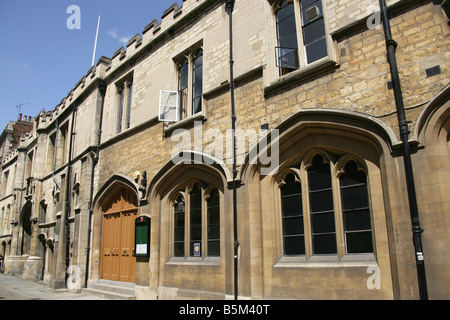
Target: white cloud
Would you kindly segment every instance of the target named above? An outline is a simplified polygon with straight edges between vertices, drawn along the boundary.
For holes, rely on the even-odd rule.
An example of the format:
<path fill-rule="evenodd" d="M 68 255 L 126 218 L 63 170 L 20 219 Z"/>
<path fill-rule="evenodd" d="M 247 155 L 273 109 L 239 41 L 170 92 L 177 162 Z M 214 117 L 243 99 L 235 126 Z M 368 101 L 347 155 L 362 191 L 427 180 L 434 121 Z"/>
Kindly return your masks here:
<path fill-rule="evenodd" d="M 131 37 L 132 36 L 127 35 L 123 35 L 119 34 L 117 29 L 114 29 L 107 31 L 107 34 L 111 36 L 113 38 L 118 40 L 121 44 L 126 45 Z"/>

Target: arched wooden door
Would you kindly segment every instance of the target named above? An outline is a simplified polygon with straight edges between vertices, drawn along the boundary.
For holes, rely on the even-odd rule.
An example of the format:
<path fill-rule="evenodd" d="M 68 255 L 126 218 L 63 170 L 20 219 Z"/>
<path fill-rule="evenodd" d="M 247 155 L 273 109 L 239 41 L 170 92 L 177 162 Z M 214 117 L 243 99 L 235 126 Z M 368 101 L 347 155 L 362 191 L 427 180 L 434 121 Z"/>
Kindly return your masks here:
<path fill-rule="evenodd" d="M 107 203 L 103 208 L 101 262 L 101 279 L 135 283 L 136 259 L 133 254 L 134 247 L 135 225 L 134 223 L 137 215 L 137 199 L 135 193 L 122 187 Z"/>

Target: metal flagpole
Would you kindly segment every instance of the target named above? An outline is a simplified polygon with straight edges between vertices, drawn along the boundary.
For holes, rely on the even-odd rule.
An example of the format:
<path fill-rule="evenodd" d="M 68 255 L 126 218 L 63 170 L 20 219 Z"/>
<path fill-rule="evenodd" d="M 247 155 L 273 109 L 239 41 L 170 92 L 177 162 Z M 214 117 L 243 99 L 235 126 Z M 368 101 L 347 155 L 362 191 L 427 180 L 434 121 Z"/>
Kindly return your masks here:
<path fill-rule="evenodd" d="M 92 65 L 90 66 L 94 66 L 95 60 L 96 51 L 97 45 L 98 37 L 100 22 L 101 17 L 99 15 L 98 20 L 96 35 L 95 39 L 94 50 L 92 60 Z"/>

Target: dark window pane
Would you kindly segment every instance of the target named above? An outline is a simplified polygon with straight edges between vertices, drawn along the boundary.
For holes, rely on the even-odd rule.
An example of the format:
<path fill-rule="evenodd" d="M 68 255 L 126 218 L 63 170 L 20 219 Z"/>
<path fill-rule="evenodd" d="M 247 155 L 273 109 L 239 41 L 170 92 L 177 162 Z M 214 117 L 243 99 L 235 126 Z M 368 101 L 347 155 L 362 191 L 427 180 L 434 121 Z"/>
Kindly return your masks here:
<path fill-rule="evenodd" d="M 175 241 L 184 241 L 184 228 L 175 228 L 174 233 Z"/>
<path fill-rule="evenodd" d="M 217 224 L 212 224 L 208 226 L 208 239 L 219 239 L 220 237 L 220 226 Z"/>
<path fill-rule="evenodd" d="M 337 253 L 336 239 L 335 234 L 323 234 L 319 235 L 313 235 L 313 246 L 314 254 L 333 254 Z"/>
<path fill-rule="evenodd" d="M 297 216 L 302 213 L 301 212 L 302 204 L 301 194 L 295 194 L 291 196 L 287 196 L 283 197 L 282 206 L 283 217 Z"/>
<path fill-rule="evenodd" d="M 285 236 L 294 235 L 303 235 L 304 229 L 303 221 L 303 217 L 296 217 L 298 218 L 294 218 L 284 219 L 283 224 L 284 232 Z"/>
<path fill-rule="evenodd" d="M 195 98 L 193 101 L 193 114 L 196 114 L 202 111 L 202 103 L 201 98 Z"/>
<path fill-rule="evenodd" d="M 201 238 L 202 232 L 202 220 L 201 203 L 202 201 L 201 196 L 202 192 L 201 188 L 199 184 L 195 184 L 192 191 L 190 195 L 190 255 L 194 257 L 194 243 L 201 243 L 202 237 Z"/>
<path fill-rule="evenodd" d="M 284 254 L 287 255 L 304 255 L 305 253 L 305 244 L 304 237 L 302 236 L 297 236 L 293 237 L 285 237 L 284 240 Z"/>
<path fill-rule="evenodd" d="M 312 223 L 312 232 L 315 233 L 326 233 L 335 232 L 335 230 L 334 211 L 330 213 L 313 214 L 311 215 Z"/>
<path fill-rule="evenodd" d="M 344 223 L 345 231 L 366 230 L 370 230 L 371 228 L 370 215 L 370 210 L 368 209 L 363 209 L 361 210 L 357 210 L 346 212 L 348 211 L 344 211 Z"/>
<path fill-rule="evenodd" d="M 283 196 L 288 195 L 297 194 L 301 193 L 301 188 L 300 184 L 296 183 L 294 183 L 295 181 L 295 176 L 292 174 L 288 174 L 285 179 L 285 183 L 281 188 L 282 197 Z"/>
<path fill-rule="evenodd" d="M 203 62 L 203 57 L 202 52 L 198 52 L 194 61 L 194 67 L 197 68 L 202 66 Z"/>
<path fill-rule="evenodd" d="M 284 250 L 285 255 L 304 254 L 305 250 L 304 243 L 304 226 L 303 221 L 302 200 L 301 187 L 300 183 L 296 182 L 294 174 L 289 174 L 285 179 L 285 184 L 281 188 L 281 197 L 283 224 Z"/>
<path fill-rule="evenodd" d="M 193 69 L 192 100 L 192 115 L 202 111 L 202 105 L 203 83 L 203 54 L 201 50 L 197 52 L 193 63 Z"/>
<path fill-rule="evenodd" d="M 214 189 L 211 193 L 209 198 L 207 202 L 208 222 L 207 239 L 208 237 L 208 247 L 207 251 L 209 256 L 220 256 L 220 201 L 218 189 Z"/>
<path fill-rule="evenodd" d="M 313 42 L 314 41 L 324 37 L 325 35 L 325 27 L 322 19 L 318 19 L 308 25 L 303 27 L 304 44 L 307 45 Z"/>
<path fill-rule="evenodd" d="M 340 177 L 341 191 L 341 197 L 343 213 L 347 253 L 354 253 L 373 252 L 373 247 L 371 233 L 371 219 L 367 185 L 366 180 L 366 175 L 363 171 L 359 170 L 355 161 L 349 161 L 345 167 L 345 173 Z"/>
<path fill-rule="evenodd" d="M 373 252 L 372 235 L 370 231 L 366 231 L 368 232 L 348 233 L 346 235 L 346 241 L 347 253 L 369 253 Z"/>
<path fill-rule="evenodd" d="M 208 256 L 220 256 L 220 241 L 208 241 Z"/>
<path fill-rule="evenodd" d="M 281 49 L 280 48 L 279 54 L 278 52 L 280 58 L 285 57 L 297 57 L 298 48 L 297 35 L 296 33 L 290 33 L 292 34 L 285 35 L 281 38 L 279 38 L 278 44 Z"/>
<path fill-rule="evenodd" d="M 346 186 L 350 186 L 362 184 L 366 184 L 366 175 L 364 171 L 358 170 L 357 164 L 353 161 L 351 161 L 346 164 L 345 169 L 345 174 L 340 176 L 340 182 L 341 186 L 345 187 Z"/>
<path fill-rule="evenodd" d="M 190 224 L 192 225 L 201 224 L 201 210 L 199 209 L 191 209 L 191 215 Z"/>
<path fill-rule="evenodd" d="M 184 242 L 182 243 L 178 243 L 176 241 L 174 249 L 175 250 L 174 255 L 174 256 L 179 257 L 184 257 Z"/>
<path fill-rule="evenodd" d="M 183 198 L 180 196 L 177 200 L 177 202 L 174 207 L 175 208 L 174 215 L 174 256 L 180 257 L 184 257 L 184 246 L 185 224 L 185 214 L 184 210 L 185 206 Z"/>
<path fill-rule="evenodd" d="M 327 51 L 326 40 L 325 38 L 321 40 L 314 42 L 311 44 L 306 46 L 307 62 L 309 64 L 327 56 L 328 55 Z"/>
<path fill-rule="evenodd" d="M 280 5 L 281 9 L 277 12 L 277 21 L 283 20 L 284 19 L 289 16 L 294 15 L 294 6 L 286 1 L 285 1 Z"/>
<path fill-rule="evenodd" d="M 293 4 L 285 1 L 280 4 L 281 9 L 277 13 L 277 33 L 278 47 L 291 49 L 287 52 L 284 52 L 277 48 L 277 63 L 280 70 L 280 75 L 286 74 L 293 70 L 298 68 L 299 64 L 298 59 L 298 48 L 296 24 Z"/>
<path fill-rule="evenodd" d="M 188 87 L 188 71 L 189 67 L 186 59 L 181 65 L 178 72 L 179 72 L 179 83 L 178 90 L 180 91 L 183 89 Z"/>
<path fill-rule="evenodd" d="M 362 208 L 368 208 L 368 197 L 367 188 L 364 184 L 360 186 L 341 188 L 341 194 L 343 210 L 348 210 Z"/>
<path fill-rule="evenodd" d="M 311 224 L 312 229 L 313 249 L 314 254 L 329 254 L 336 253 L 336 239 L 335 230 L 334 211 L 333 196 L 331 186 L 331 178 L 330 167 L 328 163 L 324 163 L 324 158 L 320 155 L 316 155 L 312 162 L 313 166 L 308 169 L 308 177 L 310 202 Z"/>
<path fill-rule="evenodd" d="M 296 29 L 295 16 L 293 15 L 283 20 L 278 22 L 278 34 L 279 38 L 283 38 L 291 34 L 296 33 Z"/>
<path fill-rule="evenodd" d="M 329 164 L 325 163 L 321 154 L 314 157 L 312 162 L 313 166 L 308 169 L 309 190 L 311 191 L 327 189 L 332 187 L 331 182 L 331 177 Z"/>
<path fill-rule="evenodd" d="M 330 188 L 329 190 L 310 192 L 310 203 L 311 211 L 312 213 L 317 212 L 329 211 L 333 211 L 334 208 L 333 203 L 333 198 L 332 191 Z"/>

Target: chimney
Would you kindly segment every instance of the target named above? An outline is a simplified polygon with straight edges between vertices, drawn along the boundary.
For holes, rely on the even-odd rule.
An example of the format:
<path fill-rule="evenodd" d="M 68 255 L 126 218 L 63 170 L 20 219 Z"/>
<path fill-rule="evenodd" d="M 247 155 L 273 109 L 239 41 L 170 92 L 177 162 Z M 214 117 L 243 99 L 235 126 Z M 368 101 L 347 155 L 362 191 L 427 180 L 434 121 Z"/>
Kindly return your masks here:
<path fill-rule="evenodd" d="M 22 119 L 22 114 L 20 112 L 18 121 L 21 121 Z"/>

